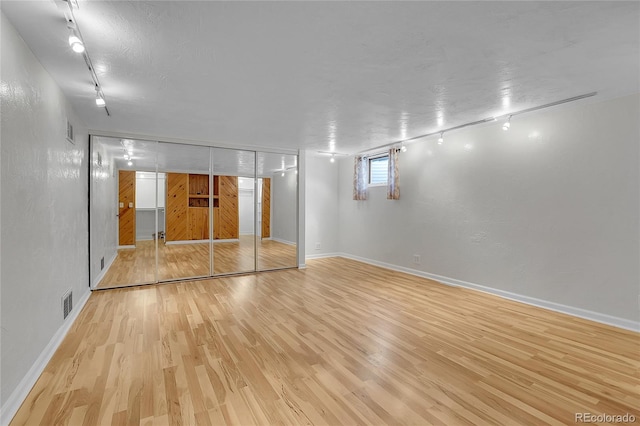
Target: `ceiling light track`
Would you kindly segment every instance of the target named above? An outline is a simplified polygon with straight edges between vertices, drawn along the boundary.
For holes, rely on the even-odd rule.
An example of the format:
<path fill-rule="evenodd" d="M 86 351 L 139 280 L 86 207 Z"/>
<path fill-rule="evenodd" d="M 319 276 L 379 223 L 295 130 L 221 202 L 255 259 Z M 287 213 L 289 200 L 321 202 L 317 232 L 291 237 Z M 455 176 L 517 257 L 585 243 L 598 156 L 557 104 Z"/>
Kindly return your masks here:
<path fill-rule="evenodd" d="M 472 126 L 496 121 L 505 118 L 507 119 L 503 129 L 508 130 L 510 126 L 510 119 L 514 116 L 544 109 L 567 103 L 576 101 L 595 96 L 598 92 L 594 91 L 589 93 L 572 97 L 549 103 L 497 116 L 494 116 L 487 118 L 436 131 L 408 138 L 362 151 L 359 154 L 365 153 L 387 147 L 400 144 L 401 145 L 407 142 L 413 141 L 435 135 L 439 135 L 438 144 L 442 144 L 444 137 L 444 133 Z"/>
<path fill-rule="evenodd" d="M 103 91 L 89 55 L 80 29 L 73 12 L 74 8 L 78 8 L 77 0 L 60 0 L 56 2 L 63 12 L 67 22 L 67 26 L 70 30 L 69 43 L 73 50 L 82 55 L 86 65 L 89 70 L 96 92 L 96 106 L 104 108 L 104 109 L 108 117 L 110 113 L 107 107 Z"/>

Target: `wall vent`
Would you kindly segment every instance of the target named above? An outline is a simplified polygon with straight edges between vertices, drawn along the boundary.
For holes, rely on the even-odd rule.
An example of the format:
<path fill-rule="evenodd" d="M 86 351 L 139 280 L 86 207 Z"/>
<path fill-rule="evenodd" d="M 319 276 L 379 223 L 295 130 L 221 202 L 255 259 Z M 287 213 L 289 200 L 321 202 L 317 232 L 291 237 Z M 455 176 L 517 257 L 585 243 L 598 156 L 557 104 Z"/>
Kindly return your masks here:
<path fill-rule="evenodd" d="M 73 291 L 69 290 L 64 294 L 62 298 L 63 318 L 66 319 L 71 311 L 73 307 L 72 292 Z"/>
<path fill-rule="evenodd" d="M 100 262 L 101 268 L 102 271 L 104 268 L 104 257 L 102 257 Z"/>
<path fill-rule="evenodd" d="M 69 142 L 74 143 L 74 132 L 72 124 L 67 120 L 67 135 L 66 137 Z"/>

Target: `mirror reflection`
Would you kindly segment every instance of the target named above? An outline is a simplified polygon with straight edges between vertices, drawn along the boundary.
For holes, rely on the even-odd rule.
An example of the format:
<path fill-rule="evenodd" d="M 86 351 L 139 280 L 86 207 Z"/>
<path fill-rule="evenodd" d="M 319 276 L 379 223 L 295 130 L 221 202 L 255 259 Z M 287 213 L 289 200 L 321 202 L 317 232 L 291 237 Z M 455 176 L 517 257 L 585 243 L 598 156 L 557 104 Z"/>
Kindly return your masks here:
<path fill-rule="evenodd" d="M 297 156 L 271 153 L 258 152 L 259 187 L 259 196 L 258 215 L 260 234 L 256 236 L 258 256 L 258 270 L 269 270 L 297 266 L 297 195 L 298 179 Z"/>
<path fill-rule="evenodd" d="M 212 148 L 212 157 L 214 180 L 218 190 L 213 219 L 214 227 L 213 252 L 213 275 L 255 271 L 255 251 L 253 241 L 254 198 L 253 187 L 255 172 L 255 152 L 230 149 Z"/>
<path fill-rule="evenodd" d="M 92 146 L 90 214 L 91 258 L 92 288 L 104 288 L 293 267 L 297 266 L 297 156 L 242 150 L 93 136 Z"/>
<path fill-rule="evenodd" d="M 159 228 L 155 211 L 158 207 L 155 162 L 156 142 L 94 137 L 92 143 L 91 195 L 90 199 L 91 219 L 91 275 L 93 287 L 104 288 L 135 284 L 153 283 L 157 281 L 156 266 L 156 245 L 153 236 L 162 231 L 162 223 Z"/>
<path fill-rule="evenodd" d="M 158 240 L 158 279 L 161 281 L 210 276 L 210 221 L 212 212 L 213 198 L 215 191 L 210 181 L 209 147 L 158 143 L 157 164 L 158 170 L 166 174 L 166 198 L 164 210 L 158 209 L 159 217 L 164 213 L 166 226 L 164 237 Z"/>

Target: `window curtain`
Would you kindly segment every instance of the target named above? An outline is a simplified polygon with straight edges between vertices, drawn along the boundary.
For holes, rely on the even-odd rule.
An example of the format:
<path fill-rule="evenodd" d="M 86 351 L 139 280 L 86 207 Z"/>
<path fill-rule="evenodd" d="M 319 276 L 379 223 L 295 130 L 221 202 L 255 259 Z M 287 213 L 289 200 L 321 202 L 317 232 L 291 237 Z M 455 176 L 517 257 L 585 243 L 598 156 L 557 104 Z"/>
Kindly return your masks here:
<path fill-rule="evenodd" d="M 353 200 L 367 200 L 367 188 L 368 166 L 368 161 L 367 157 L 361 156 L 356 156 L 354 160 L 353 192 Z"/>
<path fill-rule="evenodd" d="M 399 157 L 397 148 L 393 148 L 389 150 L 388 172 L 387 189 L 387 199 L 395 200 L 399 200 L 400 198 L 399 178 L 398 173 L 398 157 Z"/>

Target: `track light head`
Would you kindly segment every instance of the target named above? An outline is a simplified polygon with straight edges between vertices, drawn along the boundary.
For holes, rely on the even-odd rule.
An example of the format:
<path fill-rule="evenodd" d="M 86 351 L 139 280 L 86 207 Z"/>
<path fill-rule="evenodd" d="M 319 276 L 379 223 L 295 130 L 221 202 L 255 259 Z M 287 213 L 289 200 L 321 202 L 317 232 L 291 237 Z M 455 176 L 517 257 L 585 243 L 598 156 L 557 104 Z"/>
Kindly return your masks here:
<path fill-rule="evenodd" d="M 96 92 L 96 96 L 95 103 L 96 101 L 96 106 L 100 107 L 104 107 L 106 104 L 106 103 L 102 94 L 99 86 L 96 84 L 95 88 Z"/>
<path fill-rule="evenodd" d="M 335 161 L 335 154 L 332 154 L 330 160 L 331 163 L 334 163 Z"/>
<path fill-rule="evenodd" d="M 96 106 L 100 107 L 104 107 L 106 104 L 105 100 L 104 99 L 100 93 L 97 93 L 95 103 L 96 101 Z"/>
<path fill-rule="evenodd" d="M 77 36 L 72 32 L 69 37 L 69 44 L 74 52 L 79 53 L 85 52 L 85 48 L 83 43 L 79 37 Z"/>
<path fill-rule="evenodd" d="M 441 145 L 442 145 L 444 141 L 443 134 L 444 136 L 444 132 L 442 132 L 441 131 L 440 136 L 438 139 L 438 144 Z"/>
<path fill-rule="evenodd" d="M 77 53 L 81 53 L 85 51 L 84 45 L 82 41 L 75 31 L 77 27 L 74 21 L 69 20 L 67 23 L 67 27 L 69 30 L 69 37 L 68 42 L 73 51 Z"/>
<path fill-rule="evenodd" d="M 127 164 L 129 165 L 127 166 L 132 166 L 133 164 L 133 163 L 130 159 Z"/>
<path fill-rule="evenodd" d="M 510 121 L 511 117 L 510 115 L 507 119 L 507 120 L 503 125 L 502 127 L 503 131 L 508 131 L 510 128 Z"/>
<path fill-rule="evenodd" d="M 401 146 L 401 152 L 403 152 L 403 153 L 407 151 L 407 147 L 404 144 L 404 142 Z"/>

